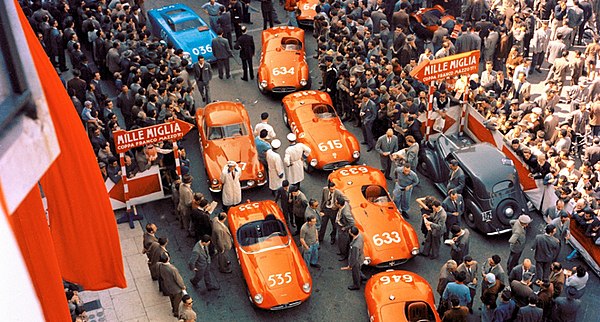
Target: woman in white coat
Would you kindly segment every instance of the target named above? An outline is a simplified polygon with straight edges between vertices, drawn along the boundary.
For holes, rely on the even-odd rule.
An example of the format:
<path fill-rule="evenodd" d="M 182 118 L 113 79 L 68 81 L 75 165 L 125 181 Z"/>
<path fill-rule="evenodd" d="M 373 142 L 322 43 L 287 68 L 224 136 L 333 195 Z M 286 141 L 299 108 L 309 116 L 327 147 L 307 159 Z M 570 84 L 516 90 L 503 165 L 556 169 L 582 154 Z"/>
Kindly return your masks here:
<path fill-rule="evenodd" d="M 277 151 L 281 145 L 281 140 L 276 139 L 271 142 L 272 149 L 269 149 L 266 153 L 266 158 L 268 166 L 269 188 L 275 196 L 275 192 L 282 186 L 282 183 L 285 179 L 284 167 L 283 162 L 281 157 Z"/>
<path fill-rule="evenodd" d="M 234 206 L 241 203 L 242 198 L 241 183 L 240 185 L 241 169 L 237 165 L 236 161 L 228 161 L 221 174 L 220 178 L 223 185 L 222 188 L 222 199 L 223 205 L 227 208 Z"/>

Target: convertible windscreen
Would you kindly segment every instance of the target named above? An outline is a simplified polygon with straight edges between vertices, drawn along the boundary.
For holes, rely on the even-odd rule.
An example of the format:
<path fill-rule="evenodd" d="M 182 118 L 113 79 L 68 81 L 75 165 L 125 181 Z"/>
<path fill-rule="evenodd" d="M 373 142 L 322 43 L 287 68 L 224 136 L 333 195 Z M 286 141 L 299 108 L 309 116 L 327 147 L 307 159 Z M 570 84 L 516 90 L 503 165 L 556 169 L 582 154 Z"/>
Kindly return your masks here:
<path fill-rule="evenodd" d="M 227 138 L 233 138 L 247 135 L 247 130 L 245 125 L 241 123 L 236 124 L 221 126 L 209 127 L 207 130 L 208 140 L 215 140 Z"/>
<path fill-rule="evenodd" d="M 313 106 L 313 112 L 317 118 L 323 119 L 334 118 L 336 115 L 334 110 L 331 106 L 322 104 L 318 104 Z"/>
<path fill-rule="evenodd" d="M 237 238 L 241 247 L 256 245 L 273 237 L 283 237 L 287 236 L 287 231 L 283 223 L 272 215 L 267 215 L 265 219 L 244 224 L 237 232 Z"/>

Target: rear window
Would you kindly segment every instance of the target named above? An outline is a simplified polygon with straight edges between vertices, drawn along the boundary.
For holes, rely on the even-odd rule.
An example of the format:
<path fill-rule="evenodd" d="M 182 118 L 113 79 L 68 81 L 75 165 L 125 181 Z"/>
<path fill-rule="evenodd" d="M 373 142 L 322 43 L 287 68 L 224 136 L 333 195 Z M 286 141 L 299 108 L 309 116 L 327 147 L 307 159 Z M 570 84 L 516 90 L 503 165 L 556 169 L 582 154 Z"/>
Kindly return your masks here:
<path fill-rule="evenodd" d="M 209 140 L 215 140 L 229 138 L 233 138 L 247 135 L 248 132 L 245 125 L 241 123 L 237 123 L 239 124 L 235 124 L 223 126 L 207 127 L 207 135 Z"/>
<path fill-rule="evenodd" d="M 498 183 L 493 186 L 492 191 L 493 193 L 497 193 L 507 189 L 513 188 L 513 182 L 507 180 Z"/>
<path fill-rule="evenodd" d="M 181 31 L 192 29 L 196 29 L 205 26 L 197 19 L 192 19 L 190 20 L 185 21 L 175 24 L 170 24 L 171 29 L 176 32 Z"/>

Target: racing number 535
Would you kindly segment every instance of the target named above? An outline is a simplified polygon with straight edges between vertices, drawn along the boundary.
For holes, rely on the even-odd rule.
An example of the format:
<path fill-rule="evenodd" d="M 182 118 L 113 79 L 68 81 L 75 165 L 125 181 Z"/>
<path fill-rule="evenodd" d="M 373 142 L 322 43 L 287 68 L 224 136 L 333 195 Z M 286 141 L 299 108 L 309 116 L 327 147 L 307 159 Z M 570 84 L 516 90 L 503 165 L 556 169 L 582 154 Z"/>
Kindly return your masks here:
<path fill-rule="evenodd" d="M 292 279 L 292 277 L 291 272 L 287 272 L 283 274 L 273 274 L 268 277 L 269 288 L 278 285 L 287 284 L 291 283 Z"/>
<path fill-rule="evenodd" d="M 192 53 L 197 56 L 199 55 L 203 55 L 208 53 L 212 53 L 212 49 L 211 45 L 208 45 L 208 44 L 204 46 L 199 46 L 192 49 Z"/>

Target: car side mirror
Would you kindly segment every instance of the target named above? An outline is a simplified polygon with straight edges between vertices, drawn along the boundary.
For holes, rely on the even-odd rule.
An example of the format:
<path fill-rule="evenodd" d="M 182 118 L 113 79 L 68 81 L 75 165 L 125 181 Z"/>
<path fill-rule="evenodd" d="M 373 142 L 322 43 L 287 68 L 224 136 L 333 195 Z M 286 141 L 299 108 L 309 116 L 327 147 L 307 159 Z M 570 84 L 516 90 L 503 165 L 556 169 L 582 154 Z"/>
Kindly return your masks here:
<path fill-rule="evenodd" d="M 364 203 L 364 202 L 360 204 L 360 207 L 365 208 L 367 207 L 367 203 Z"/>
<path fill-rule="evenodd" d="M 282 49 L 283 48 L 277 47 L 276 50 L 278 52 L 280 52 Z"/>

